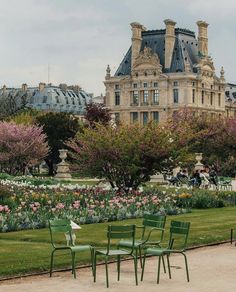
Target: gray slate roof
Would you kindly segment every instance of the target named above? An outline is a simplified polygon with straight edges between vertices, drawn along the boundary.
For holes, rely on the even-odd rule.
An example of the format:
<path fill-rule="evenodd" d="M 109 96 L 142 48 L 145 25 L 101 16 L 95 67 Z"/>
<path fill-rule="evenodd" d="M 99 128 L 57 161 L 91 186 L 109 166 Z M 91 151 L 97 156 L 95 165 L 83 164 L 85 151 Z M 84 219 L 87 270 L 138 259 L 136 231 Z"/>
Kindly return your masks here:
<path fill-rule="evenodd" d="M 63 90 L 59 87 L 54 86 L 50 85 L 46 85 L 44 89 L 40 91 L 38 87 L 27 88 L 26 92 L 21 89 L 17 88 L 12 88 L 0 89 L 0 102 L 3 103 L 7 101 L 12 100 L 16 104 L 16 108 L 21 108 L 22 105 L 39 110 L 53 111 L 60 112 L 68 112 L 80 115 L 84 115 L 85 111 L 86 104 L 90 102 L 92 99 L 91 95 L 90 95 L 83 90 L 79 90 L 79 92 L 75 92 L 74 90 L 70 89 Z"/>
<path fill-rule="evenodd" d="M 185 29 L 175 28 L 175 34 L 176 38 L 173 52 L 171 66 L 169 70 L 164 69 L 165 49 L 165 29 L 161 30 L 156 30 L 146 31 L 142 32 L 142 37 L 141 52 L 144 48 L 146 46 L 151 48 L 153 53 L 156 53 L 160 59 L 160 63 L 163 67 L 163 73 L 174 72 L 184 72 L 184 63 L 188 62 L 192 71 L 196 73 L 196 69 L 193 64 L 197 64 L 198 56 L 198 43 L 194 32 Z M 114 76 L 131 75 L 131 47 L 130 47 L 117 70 Z"/>

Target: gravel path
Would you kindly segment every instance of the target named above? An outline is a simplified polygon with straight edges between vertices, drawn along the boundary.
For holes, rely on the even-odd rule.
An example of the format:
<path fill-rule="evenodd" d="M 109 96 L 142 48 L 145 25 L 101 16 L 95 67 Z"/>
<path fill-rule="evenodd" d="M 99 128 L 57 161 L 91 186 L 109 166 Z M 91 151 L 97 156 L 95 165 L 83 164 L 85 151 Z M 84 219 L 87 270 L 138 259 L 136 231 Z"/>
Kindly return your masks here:
<path fill-rule="evenodd" d="M 129 291 L 130 292 L 168 292 L 221 292 L 236 291 L 236 281 L 235 277 L 236 265 L 236 249 L 235 245 L 225 244 L 220 246 L 197 249 L 187 252 L 190 270 L 190 280 L 189 284 L 186 280 L 183 257 L 179 255 L 171 256 L 172 276 L 172 280 L 168 279 L 168 275 L 161 272 L 160 283 L 158 286 L 156 283 L 156 270 L 157 262 L 156 258 L 151 258 L 147 259 L 145 273 L 143 282 L 139 281 L 139 285 L 135 287 L 133 268 L 133 261 L 121 262 L 121 278 L 118 283 L 116 279 L 116 264 L 109 264 L 110 287 L 108 291 L 105 285 L 105 267 L 100 265 L 97 269 L 97 282 L 93 284 L 93 281 L 90 269 L 81 269 L 77 270 L 77 279 L 74 280 L 70 272 L 60 273 L 55 273 L 51 279 L 48 275 L 30 277 L 14 280 L 0 282 L 0 292 L 7 292 L 69 292 L 73 291 L 90 292 L 116 291 L 123 292 Z M 139 279 L 140 277 L 140 268 L 139 270 Z"/>

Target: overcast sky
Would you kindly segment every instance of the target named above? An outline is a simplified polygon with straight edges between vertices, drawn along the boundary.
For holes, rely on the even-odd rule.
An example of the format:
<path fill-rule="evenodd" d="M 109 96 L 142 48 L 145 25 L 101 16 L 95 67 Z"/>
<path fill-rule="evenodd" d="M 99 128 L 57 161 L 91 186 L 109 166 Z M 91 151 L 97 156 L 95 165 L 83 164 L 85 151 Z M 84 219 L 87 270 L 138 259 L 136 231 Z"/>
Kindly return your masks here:
<path fill-rule="evenodd" d="M 113 75 L 131 43 L 131 36 L 130 23 L 137 20 L 148 29 L 159 29 L 166 28 L 162 20 L 169 18 L 177 22 L 176 27 L 191 29 L 197 32 L 196 20 L 205 20 L 210 24 L 208 29 L 209 43 L 209 52 L 215 62 L 217 76 L 223 64 L 228 82 L 236 82 L 236 1 L 230 0 L 148 0 L 142 1 L 135 0 L 0 0 L 0 87 L 4 84 L 8 86 L 19 86 L 23 83 L 34 86 L 41 82 L 48 82 L 48 64 L 50 64 L 50 82 L 56 85 L 60 83 L 79 84 L 87 91 L 98 95 L 105 92 L 103 82 L 107 64 L 110 64 Z"/>

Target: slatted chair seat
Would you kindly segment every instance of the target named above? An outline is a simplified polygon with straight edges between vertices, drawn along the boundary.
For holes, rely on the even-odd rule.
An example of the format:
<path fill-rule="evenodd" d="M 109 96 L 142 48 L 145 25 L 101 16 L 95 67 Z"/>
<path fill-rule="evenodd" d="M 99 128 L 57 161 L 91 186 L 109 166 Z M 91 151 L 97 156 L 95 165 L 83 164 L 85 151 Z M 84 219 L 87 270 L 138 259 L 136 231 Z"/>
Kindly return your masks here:
<path fill-rule="evenodd" d="M 108 254 L 107 255 L 107 250 L 96 250 L 97 255 L 98 254 L 101 254 L 111 256 L 126 255 L 130 255 L 130 251 L 118 249 L 116 250 L 110 250 Z"/>

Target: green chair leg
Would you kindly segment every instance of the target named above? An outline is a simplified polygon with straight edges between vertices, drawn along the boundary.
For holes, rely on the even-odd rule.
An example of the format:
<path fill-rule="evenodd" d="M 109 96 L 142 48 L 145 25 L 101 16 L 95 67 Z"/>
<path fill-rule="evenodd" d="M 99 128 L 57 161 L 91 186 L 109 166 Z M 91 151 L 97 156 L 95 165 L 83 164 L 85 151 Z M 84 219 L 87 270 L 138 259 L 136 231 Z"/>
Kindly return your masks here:
<path fill-rule="evenodd" d="M 135 279 L 136 285 L 138 285 L 138 281 L 137 270 L 138 259 L 136 257 L 132 257 L 134 258 L 134 265 L 135 275 Z"/>
<path fill-rule="evenodd" d="M 161 256 L 163 265 L 164 273 L 166 273 L 166 269 L 165 265 L 164 256 Z"/>
<path fill-rule="evenodd" d="M 94 249 L 92 248 L 90 249 L 91 255 L 91 264 L 92 272 L 92 276 L 94 276 Z"/>
<path fill-rule="evenodd" d="M 139 246 L 139 251 L 140 263 L 141 269 L 142 267 L 142 253 L 141 246 Z"/>
<path fill-rule="evenodd" d="M 94 282 L 96 282 L 96 250 L 94 253 L 94 261 L 93 265 L 94 267 L 93 271 L 94 277 Z"/>
<path fill-rule="evenodd" d="M 171 279 L 171 271 L 170 266 L 169 255 L 167 255 L 167 261 L 168 267 L 169 279 Z"/>
<path fill-rule="evenodd" d="M 74 274 L 74 278 L 76 279 L 76 275 L 75 264 L 75 254 L 76 253 L 72 252 L 72 273 Z"/>
<path fill-rule="evenodd" d="M 146 253 L 144 253 L 143 261 L 142 266 L 142 272 L 141 277 L 141 281 L 143 281 L 144 272 L 145 266 L 146 257 Z"/>
<path fill-rule="evenodd" d="M 53 250 L 51 254 L 51 258 L 50 271 L 50 277 L 52 277 L 53 263 L 54 258 L 54 254 L 55 250 Z"/>
<path fill-rule="evenodd" d="M 106 255 L 105 259 L 106 273 L 106 283 L 107 289 L 109 287 L 109 283 L 108 274 L 108 266 L 107 259 L 108 259 Z"/>
<path fill-rule="evenodd" d="M 157 284 L 159 284 L 160 276 L 160 272 L 161 260 L 161 256 L 159 256 L 158 259 L 158 266 L 157 279 Z"/>
<path fill-rule="evenodd" d="M 189 281 L 189 273 L 188 268 L 187 257 L 183 252 L 182 254 L 184 255 L 185 261 L 186 270 L 187 278 L 188 283 Z"/>
<path fill-rule="evenodd" d="M 120 257 L 118 254 L 117 259 L 117 266 L 118 278 L 118 282 L 120 279 Z"/>

